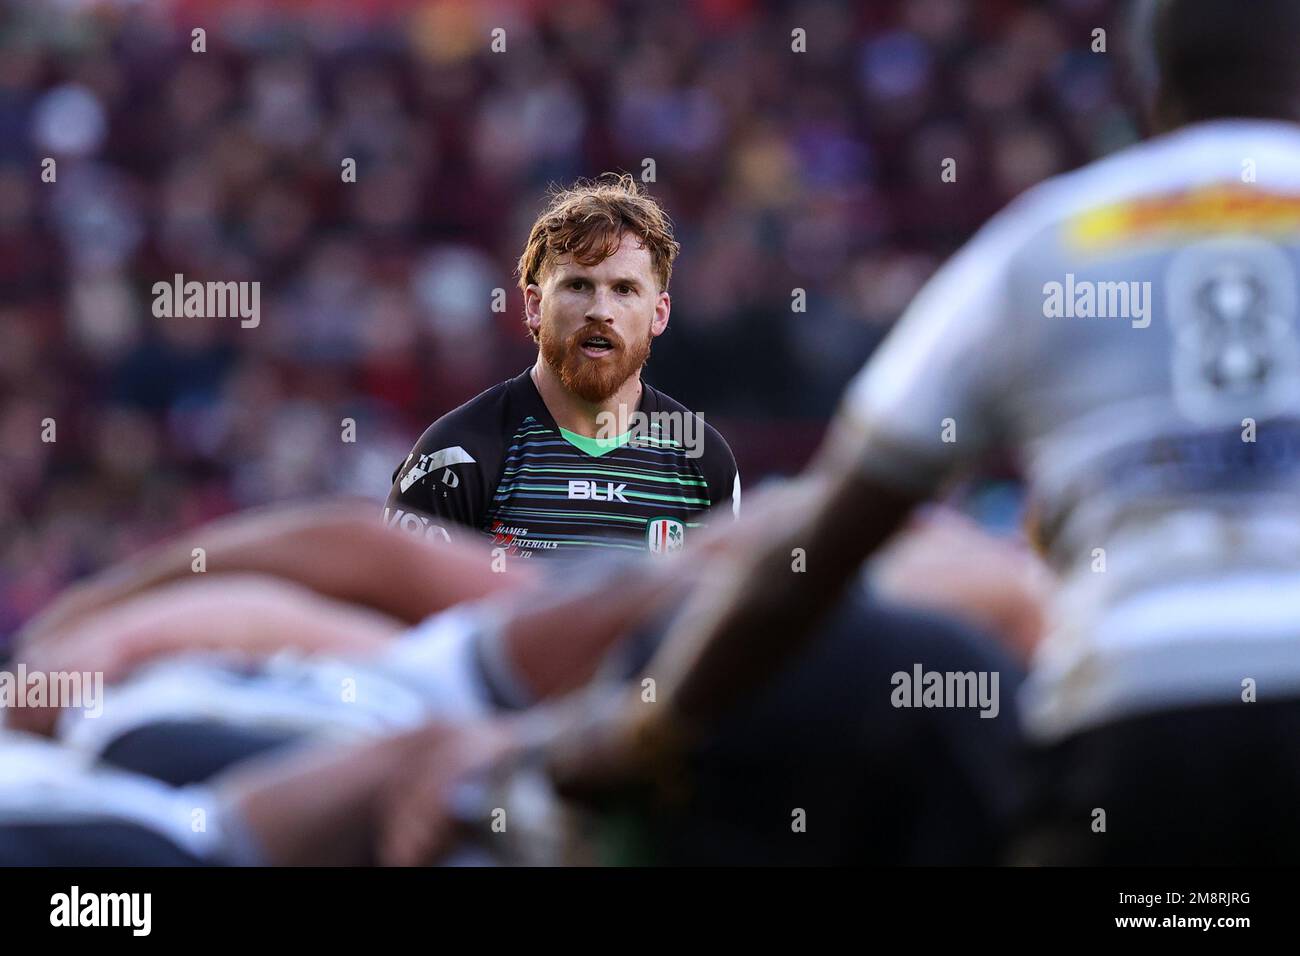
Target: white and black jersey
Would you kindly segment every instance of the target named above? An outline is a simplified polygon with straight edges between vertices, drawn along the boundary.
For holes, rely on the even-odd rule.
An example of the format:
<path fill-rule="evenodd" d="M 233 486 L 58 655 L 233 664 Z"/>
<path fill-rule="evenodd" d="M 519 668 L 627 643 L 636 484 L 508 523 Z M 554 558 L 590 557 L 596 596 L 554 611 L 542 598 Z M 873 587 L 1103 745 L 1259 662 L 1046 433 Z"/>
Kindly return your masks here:
<path fill-rule="evenodd" d="M 1244 678 L 1267 679 L 1272 691 L 1300 691 L 1300 126 L 1278 121 L 1228 120 L 1198 124 L 1136 146 L 1032 190 L 997 216 L 931 280 L 848 392 L 842 419 L 862 437 L 861 466 L 876 478 L 917 495 L 930 493 L 947 474 L 995 449 L 1018 454 L 1042 526 L 1045 548 L 1065 581 L 1024 699 L 1028 729 L 1043 739 L 1144 709 L 1240 700 Z"/>

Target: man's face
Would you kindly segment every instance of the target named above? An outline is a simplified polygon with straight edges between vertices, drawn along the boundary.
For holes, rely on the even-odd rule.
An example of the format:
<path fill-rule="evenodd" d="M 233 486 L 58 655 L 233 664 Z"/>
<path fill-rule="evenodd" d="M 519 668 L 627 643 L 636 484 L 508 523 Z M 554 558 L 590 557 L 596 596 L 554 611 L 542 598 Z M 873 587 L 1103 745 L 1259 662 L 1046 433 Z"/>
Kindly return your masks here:
<path fill-rule="evenodd" d="M 541 354 L 568 391 L 593 404 L 605 401 L 641 369 L 650 354 L 651 340 L 665 330 L 670 312 L 669 294 L 659 291 L 649 250 L 641 247 L 637 236 L 625 232 L 615 253 L 593 266 L 580 265 L 567 256 L 559 257 L 543 275 L 541 284 L 528 285 L 525 296 L 527 326 L 538 334 Z"/>

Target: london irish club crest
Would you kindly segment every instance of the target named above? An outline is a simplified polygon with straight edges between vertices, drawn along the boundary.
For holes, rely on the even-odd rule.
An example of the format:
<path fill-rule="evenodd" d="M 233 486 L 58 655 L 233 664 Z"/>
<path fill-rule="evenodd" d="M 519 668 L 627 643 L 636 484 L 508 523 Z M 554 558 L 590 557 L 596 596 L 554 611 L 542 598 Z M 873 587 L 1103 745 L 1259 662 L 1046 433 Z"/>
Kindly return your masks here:
<path fill-rule="evenodd" d="M 666 553 L 680 550 L 683 546 L 684 540 L 684 526 L 681 521 L 670 518 L 656 518 L 649 521 L 647 527 L 647 541 L 649 550 L 653 553 Z"/>

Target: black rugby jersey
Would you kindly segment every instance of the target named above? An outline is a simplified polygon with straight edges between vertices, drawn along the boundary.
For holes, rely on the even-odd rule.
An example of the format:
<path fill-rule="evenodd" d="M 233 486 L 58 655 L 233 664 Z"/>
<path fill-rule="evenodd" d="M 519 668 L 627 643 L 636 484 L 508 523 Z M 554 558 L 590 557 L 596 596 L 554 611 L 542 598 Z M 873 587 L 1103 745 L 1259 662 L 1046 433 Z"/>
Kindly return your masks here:
<path fill-rule="evenodd" d="M 705 510 L 722 503 L 729 520 L 739 512 L 740 484 L 734 457 L 719 432 L 677 402 L 644 382 L 635 427 L 619 438 L 592 439 L 563 430 L 554 421 L 527 371 L 486 391 L 431 424 L 396 473 L 384 517 L 389 526 L 446 537 L 445 526 L 451 522 L 481 531 L 508 554 L 527 556 L 601 548 L 662 553 L 681 549 L 708 520 Z"/>

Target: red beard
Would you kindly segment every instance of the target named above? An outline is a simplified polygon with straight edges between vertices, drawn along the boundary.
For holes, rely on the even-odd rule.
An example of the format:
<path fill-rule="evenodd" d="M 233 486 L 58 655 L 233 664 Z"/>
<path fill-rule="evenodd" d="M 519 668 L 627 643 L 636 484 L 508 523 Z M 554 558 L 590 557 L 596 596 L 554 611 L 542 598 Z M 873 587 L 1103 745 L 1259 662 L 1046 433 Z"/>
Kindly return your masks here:
<path fill-rule="evenodd" d="M 619 334 L 608 326 L 589 324 L 565 339 L 558 336 L 550 324 L 543 322 L 539 334 L 540 350 L 543 358 L 556 373 L 565 389 L 590 404 L 598 404 L 606 400 L 643 367 L 650 353 L 653 336 L 648 331 L 644 340 L 631 346 L 627 345 Z M 595 335 L 601 335 L 611 343 L 610 355 L 600 360 L 591 360 L 581 352 L 581 342 Z"/>

